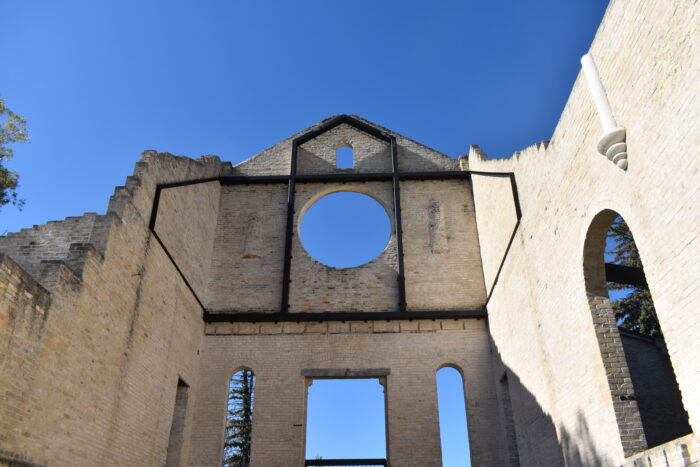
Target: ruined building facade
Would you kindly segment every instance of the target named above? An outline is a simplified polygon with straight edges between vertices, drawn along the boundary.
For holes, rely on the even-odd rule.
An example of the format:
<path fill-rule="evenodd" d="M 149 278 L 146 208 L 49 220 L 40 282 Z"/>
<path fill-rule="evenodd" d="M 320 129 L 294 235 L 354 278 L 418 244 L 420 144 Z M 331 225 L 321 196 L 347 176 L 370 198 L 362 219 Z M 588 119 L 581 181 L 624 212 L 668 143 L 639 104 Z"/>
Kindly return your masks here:
<path fill-rule="evenodd" d="M 700 461 L 700 383 L 700 265 L 700 145 L 698 91 L 697 4 L 684 0 L 612 1 L 591 48 L 598 76 L 579 76 L 550 142 L 536 144 L 505 159 L 489 159 L 475 146 L 459 161 L 356 116 L 330 117 L 234 167 L 210 155 L 194 160 L 146 150 L 124 186 L 116 188 L 105 215 L 85 214 L 0 237 L 0 465 L 221 465 L 228 384 L 233 372 L 248 367 L 257 375 L 251 465 L 263 467 L 303 465 L 307 384 L 322 377 L 378 377 L 386 388 L 387 458 L 391 466 L 440 466 L 435 372 L 444 365 L 458 368 L 464 377 L 472 466 L 685 465 Z M 375 259 L 357 268 L 333 269 L 313 260 L 300 244 L 298 228 L 305 211 L 318 199 L 337 190 L 364 193 L 381 203 L 392 220 L 392 235 L 386 249 Z M 645 267 L 642 279 L 652 292 L 665 343 L 617 332 L 605 283 L 615 271 L 604 265 L 605 232 L 618 214 L 629 224 Z M 354 167 L 337 170 L 334 151 L 341 145 L 353 146 Z M 596 77 L 608 99 L 607 111 L 595 89 Z M 606 110 L 625 132 L 606 127 Z"/>

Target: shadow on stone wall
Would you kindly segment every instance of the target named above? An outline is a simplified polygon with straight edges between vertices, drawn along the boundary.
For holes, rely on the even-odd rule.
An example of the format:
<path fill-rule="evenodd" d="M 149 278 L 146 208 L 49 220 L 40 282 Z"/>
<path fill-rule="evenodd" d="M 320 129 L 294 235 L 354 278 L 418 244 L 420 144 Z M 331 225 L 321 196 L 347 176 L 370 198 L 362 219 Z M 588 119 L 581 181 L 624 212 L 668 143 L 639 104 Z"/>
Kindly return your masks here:
<path fill-rule="evenodd" d="M 590 428 L 582 411 L 578 412 L 574 427 L 556 426 L 552 418 L 540 404 L 535 396 L 522 382 L 518 374 L 502 363 L 497 346 L 492 342 L 494 353 L 494 367 L 503 431 L 507 441 L 506 444 L 511 451 L 517 446 L 516 452 L 509 452 L 510 466 L 570 466 L 593 467 L 614 465 L 607 456 L 600 452 L 594 444 Z M 514 436 L 515 440 L 507 438 Z M 510 410 L 506 409 L 510 404 Z"/>
<path fill-rule="evenodd" d="M 563 456 L 566 460 L 566 466 L 607 466 L 612 465 L 607 457 L 598 452 L 592 441 L 589 427 L 581 411 L 577 411 L 577 422 L 573 432 L 560 425 L 560 445 L 562 449 Z"/>

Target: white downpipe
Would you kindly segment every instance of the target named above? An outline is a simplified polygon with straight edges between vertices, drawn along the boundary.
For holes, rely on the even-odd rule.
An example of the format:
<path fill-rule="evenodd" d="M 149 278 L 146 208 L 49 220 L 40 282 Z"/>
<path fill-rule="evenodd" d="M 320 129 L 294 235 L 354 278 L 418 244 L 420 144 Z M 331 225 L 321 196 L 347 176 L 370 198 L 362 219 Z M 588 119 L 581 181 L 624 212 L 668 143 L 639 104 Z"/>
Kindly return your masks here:
<path fill-rule="evenodd" d="M 618 126 L 614 117 L 596 66 L 590 53 L 588 53 L 581 58 L 581 62 L 589 89 L 592 95 L 595 104 L 603 127 L 604 133 L 600 139 L 597 146 L 598 151 L 622 169 L 626 170 L 628 165 L 627 160 L 626 132 L 625 128 Z"/>
<path fill-rule="evenodd" d="M 609 132 L 618 126 L 612 113 L 612 110 L 601 82 L 597 68 L 590 53 L 585 55 L 581 58 L 581 62 L 587 82 L 597 109 L 604 131 Z"/>

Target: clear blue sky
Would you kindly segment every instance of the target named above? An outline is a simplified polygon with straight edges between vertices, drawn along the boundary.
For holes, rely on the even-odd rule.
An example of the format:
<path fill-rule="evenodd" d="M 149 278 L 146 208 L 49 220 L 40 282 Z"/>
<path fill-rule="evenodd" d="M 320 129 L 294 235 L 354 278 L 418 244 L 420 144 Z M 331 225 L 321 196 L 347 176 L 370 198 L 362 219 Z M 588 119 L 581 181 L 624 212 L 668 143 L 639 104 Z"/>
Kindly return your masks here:
<path fill-rule="evenodd" d="M 380 203 L 367 195 L 351 192 L 339 192 L 325 196 L 312 205 L 303 216 L 300 231 L 302 244 L 313 258 L 329 266 L 341 268 L 358 266 L 376 258 L 386 247 L 391 237 L 391 223 L 388 212 Z"/>
<path fill-rule="evenodd" d="M 579 57 L 587 52 L 608 0 L 482 0 L 429 2 L 372 0 L 340 1 L 126 0 L 108 2 L 89 0 L 1 0 L 0 7 L 4 42 L 0 48 L 0 95 L 11 109 L 27 117 L 32 142 L 17 146 L 10 166 L 21 174 L 19 194 L 27 203 L 22 213 L 8 205 L 0 211 L 0 233 L 91 211 L 104 212 L 114 186 L 123 184 L 144 148 L 194 157 L 213 153 L 234 164 L 331 114 L 355 113 L 454 157 L 467 152 L 469 144 L 479 144 L 490 156 L 504 156 L 551 136 L 579 70 Z M 458 454 L 451 466 L 466 465 Z M 342 249 L 319 245 L 332 253 Z"/>
<path fill-rule="evenodd" d="M 213 153 L 235 163 L 332 114 L 353 112 L 455 157 L 468 151 L 469 143 L 480 144 L 490 155 L 504 156 L 551 135 L 579 69 L 579 57 L 587 51 L 608 1 L 604 0 L 508 0 L 435 2 L 364 0 L 349 2 L 321 0 L 290 1 L 178 0 L 125 0 L 105 2 L 90 0 L 1 0 L 0 5 L 4 43 L 0 49 L 0 94 L 11 108 L 27 118 L 32 141 L 18 146 L 11 167 L 21 174 L 20 195 L 28 202 L 22 213 L 9 206 L 0 211 L 0 233 L 90 211 L 103 212 L 114 186 L 123 184 L 142 150 L 155 149 L 193 157 Z"/>

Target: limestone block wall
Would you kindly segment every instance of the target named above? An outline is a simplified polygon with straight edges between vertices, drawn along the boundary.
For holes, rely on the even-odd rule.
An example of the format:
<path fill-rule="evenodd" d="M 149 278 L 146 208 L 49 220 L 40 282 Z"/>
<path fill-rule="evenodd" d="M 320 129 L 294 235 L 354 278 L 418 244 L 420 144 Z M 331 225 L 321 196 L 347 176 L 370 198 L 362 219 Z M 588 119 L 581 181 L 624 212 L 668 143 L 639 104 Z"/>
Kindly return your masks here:
<path fill-rule="evenodd" d="M 327 184 L 309 183 L 297 184 L 295 202 L 295 219 L 292 258 L 290 297 L 290 312 L 357 311 L 398 311 L 398 289 L 397 282 L 398 266 L 395 230 L 392 223 L 392 234 L 386 247 L 380 255 L 364 265 L 352 268 L 336 268 L 324 265 L 314 259 L 304 248 L 300 228 L 306 210 L 322 197 L 333 192 L 342 191 L 351 191 L 366 194 L 378 201 L 387 210 L 387 215 L 391 220 L 394 208 L 392 186 L 391 182 L 367 182 L 363 183 Z"/>
<path fill-rule="evenodd" d="M 391 150 L 389 143 L 378 139 L 347 124 L 342 124 L 299 146 L 297 157 L 297 174 L 354 173 L 386 173 L 392 171 Z M 353 149 L 353 168 L 336 169 L 336 150 L 343 145 L 350 145 Z"/>
<path fill-rule="evenodd" d="M 282 467 L 302 464 L 304 457 L 306 421 L 306 377 L 301 374 L 302 369 L 364 369 L 385 368 L 391 370 L 386 379 L 388 457 L 393 467 L 440 465 L 440 449 L 435 372 L 444 365 L 453 365 L 464 375 L 472 466 L 504 465 L 503 432 L 493 384 L 489 340 L 485 320 L 457 320 L 369 322 L 253 323 L 211 324 L 207 326 L 201 361 L 201 387 L 195 407 L 196 417 L 188 466 L 220 465 L 222 456 L 228 383 L 232 375 L 241 368 L 253 369 L 256 377 L 251 466 Z"/>
<path fill-rule="evenodd" d="M 496 347 L 506 365 L 535 398 L 541 411 L 552 419 L 564 458 L 571 466 L 595 462 L 611 465 L 622 463 L 624 457 L 614 406 L 594 327 L 584 279 L 583 248 L 588 228 L 596 215 L 609 208 L 624 216 L 636 240 L 692 429 L 699 430 L 700 400 L 697 389 L 700 378 L 698 333 L 700 324 L 697 308 L 700 291 L 696 286 L 700 250 L 697 178 L 700 162 L 693 155 L 699 146 L 698 61 L 693 36 L 698 19 L 698 8 L 690 2 L 660 0 L 629 2 L 612 1 L 591 49 L 616 120 L 627 129 L 629 168 L 624 172 L 597 153 L 596 145 L 603 132 L 592 98 L 582 77 L 577 80 L 549 146 L 533 146 L 506 160 L 486 160 L 473 150 L 469 162 L 471 170 L 515 172 L 523 214 L 519 229 L 488 307 L 491 332 Z M 495 200 L 506 205 L 511 197 L 491 181 L 485 179 L 474 184 L 477 217 L 484 215 Z M 479 223 L 479 236 L 484 264 L 494 264 L 503 241 L 491 236 Z M 538 461 L 541 452 L 521 457 L 524 466 Z M 530 434 L 519 431 L 518 436 L 526 441 Z"/>
<path fill-rule="evenodd" d="M 476 212 L 476 219 L 478 227 L 479 238 L 489 238 L 489 248 L 481 251 L 485 286 L 489 292 L 494 285 L 502 260 L 506 253 L 509 242 L 517 223 L 517 218 L 515 206 L 515 194 L 509 177 L 501 177 L 490 175 L 484 175 L 472 174 L 471 181 L 473 188 L 474 196 L 478 201 L 479 208 Z M 479 151 L 477 147 L 473 147 L 473 151 Z"/>
<path fill-rule="evenodd" d="M 397 155 L 399 171 L 403 172 L 436 171 L 446 171 L 459 170 L 459 161 L 454 158 L 446 156 L 433 149 L 415 141 L 397 134 Z"/>
<path fill-rule="evenodd" d="M 205 297 L 210 267 L 221 193 L 221 184 L 217 181 L 164 189 L 160 192 L 157 220 L 154 230 L 175 260 L 190 284 L 201 298 Z"/>
<path fill-rule="evenodd" d="M 383 159 L 389 155 L 386 143 L 348 125 L 343 124 L 319 136 L 319 142 L 306 142 L 298 151 L 298 173 L 334 173 L 389 172 L 391 168 L 391 161 Z M 353 114 L 352 117 L 369 124 L 383 132 L 393 135 L 396 139 L 399 170 L 404 172 L 415 171 L 438 171 L 459 170 L 459 161 L 428 147 Z M 281 141 L 233 167 L 225 169 L 223 173 L 227 175 L 288 175 L 290 171 L 292 142 L 294 138 L 316 129 L 337 116 L 332 116 Z M 336 169 L 335 158 L 335 149 L 344 144 L 356 145 L 355 156 L 355 167 L 351 169 Z"/>
<path fill-rule="evenodd" d="M 109 204 L 110 227 L 105 233 L 104 247 L 101 252 L 90 243 L 71 243 L 65 260 L 49 256 L 29 272 L 22 269 L 11 257 L 13 250 L 3 257 L 0 269 L 0 334 L 2 345 L 0 352 L 0 457 L 45 465 L 159 465 L 165 462 L 171 423 L 179 378 L 186 381 L 193 396 L 198 389 L 199 353 L 203 331 L 202 311 L 162 247 L 147 228 L 156 184 L 219 174 L 221 163 L 211 158 L 197 162 L 164 154 L 145 153 L 134 177 L 129 177 L 126 187 L 118 187 Z M 186 420 L 181 451 L 187 458 L 190 424 Z M 89 219 L 77 221 L 76 225 L 91 224 Z M 70 267 L 78 257 L 81 268 Z"/>
<path fill-rule="evenodd" d="M 62 221 L 54 221 L 24 229 L 16 233 L 9 233 L 5 236 L 0 237 L 0 250 L 9 255 L 26 270 L 36 275 L 39 270 L 41 261 L 56 260 L 67 260 L 70 254 L 70 248 L 72 244 L 77 243 L 84 244 L 89 243 L 100 252 L 104 252 L 107 234 L 114 218 L 111 214 L 101 215 L 94 213 L 87 213 L 82 216 L 76 217 L 69 217 Z"/>
<path fill-rule="evenodd" d="M 424 310 L 460 310 L 481 308 L 486 300 L 474 209 L 470 183 L 466 180 L 432 180 L 428 181 L 401 181 L 401 193 L 406 281 L 407 305 L 409 311 Z"/>
<path fill-rule="evenodd" d="M 649 445 L 657 446 L 681 437 L 689 433 L 687 414 L 683 408 L 678 388 L 674 383 L 676 379 L 666 351 L 665 345 L 662 339 L 657 340 L 620 331 L 621 340 L 623 344 L 629 371 L 634 382 L 636 399 L 639 406 L 644 430 Z"/>
<path fill-rule="evenodd" d="M 206 303 L 209 311 L 278 312 L 281 301 L 281 286 L 284 252 L 287 188 L 285 184 L 223 186 L 213 248 L 209 285 Z"/>
<path fill-rule="evenodd" d="M 397 228 L 394 221 L 394 196 L 392 180 L 335 182 L 296 179 L 294 194 L 289 303 L 289 312 L 392 312 L 400 310 Z M 486 300 L 470 180 L 404 180 L 400 182 L 406 292 L 409 311 L 465 310 L 481 308 Z M 210 312 L 277 312 L 281 303 L 288 190 L 288 183 L 245 184 L 245 180 L 234 185 L 226 185 L 222 189 L 206 303 Z M 383 206 L 392 222 L 392 235 L 384 251 L 372 261 L 355 268 L 333 268 L 320 263 L 311 257 L 304 248 L 300 228 L 305 213 L 319 198 L 338 191 L 353 191 L 371 196 Z M 391 144 L 347 123 L 341 123 L 298 146 L 296 173 L 300 176 L 380 173 L 389 174 L 392 170 Z M 396 139 L 399 172 L 440 171 L 459 171 L 459 161 L 360 118 L 352 117 Z M 284 175 L 290 173 L 291 140 L 328 123 L 328 118 L 223 173 L 233 175 Z M 346 169 L 336 169 L 336 150 L 345 144 L 354 147 L 354 166 Z M 279 169 L 288 163 L 286 171 Z"/>

